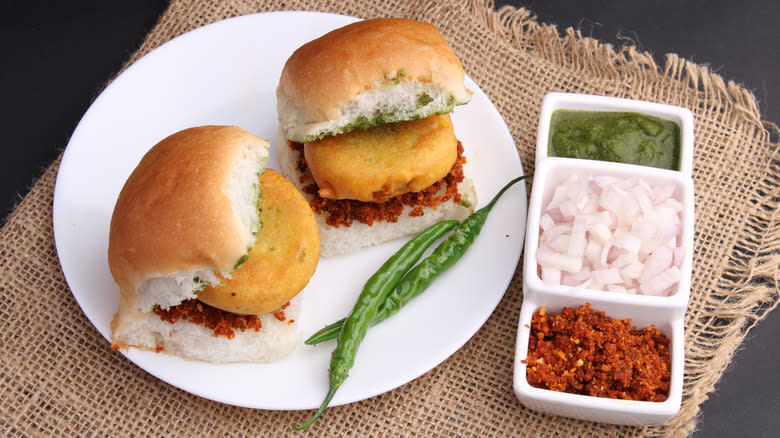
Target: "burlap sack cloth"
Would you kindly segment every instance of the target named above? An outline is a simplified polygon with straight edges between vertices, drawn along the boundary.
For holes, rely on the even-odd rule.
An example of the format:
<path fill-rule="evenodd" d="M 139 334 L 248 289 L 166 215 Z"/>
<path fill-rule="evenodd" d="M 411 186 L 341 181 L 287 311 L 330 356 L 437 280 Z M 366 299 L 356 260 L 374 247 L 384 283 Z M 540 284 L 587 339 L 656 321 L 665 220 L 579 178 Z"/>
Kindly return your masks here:
<path fill-rule="evenodd" d="M 528 11 L 508 8 L 495 12 L 490 1 L 404 0 L 345 1 L 240 1 L 217 2 L 174 0 L 128 65 L 155 47 L 184 32 L 227 17 L 278 9 L 327 11 L 362 17 L 403 16 L 436 23 L 465 64 L 465 69 L 499 109 L 512 133 L 526 172 L 532 172 L 538 111 L 544 94 L 555 90 L 625 97 L 680 105 L 692 109 L 696 121 L 694 169 L 696 210 L 693 288 L 686 318 L 686 367 L 683 405 L 675 419 L 660 427 L 619 427 L 541 415 L 521 407 L 512 391 L 512 375 L 516 325 L 522 298 L 520 266 L 500 305 L 485 325 L 460 351 L 425 375 L 393 391 L 364 401 L 333 408 L 311 429 L 295 434 L 289 425 L 305 420 L 310 412 L 253 410 L 225 405 L 194 396 L 151 377 L 113 350 L 82 314 L 61 273 L 53 240 L 51 212 L 53 188 L 59 161 L 54 162 L 9 217 L 0 234 L 0 436 L 306 436 L 625 436 L 686 435 L 694 431 L 699 405 L 707 398 L 744 336 L 778 302 L 777 275 L 780 227 L 777 223 L 780 173 L 778 145 L 771 142 L 768 130 L 775 128 L 762 122 L 753 96 L 738 85 L 727 83 L 704 68 L 668 54 L 662 67 L 647 54 L 603 45 L 569 29 L 562 35 L 553 27 L 538 23 Z"/>

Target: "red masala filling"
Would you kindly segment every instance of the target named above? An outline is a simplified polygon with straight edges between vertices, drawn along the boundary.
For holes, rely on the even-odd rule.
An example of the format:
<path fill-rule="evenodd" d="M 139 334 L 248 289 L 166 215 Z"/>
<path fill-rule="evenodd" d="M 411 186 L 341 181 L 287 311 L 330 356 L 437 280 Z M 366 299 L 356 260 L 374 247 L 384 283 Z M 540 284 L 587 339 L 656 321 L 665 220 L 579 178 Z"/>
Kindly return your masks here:
<path fill-rule="evenodd" d="M 457 187 L 459 183 L 464 180 L 463 167 L 466 161 L 461 142 L 457 143 L 457 159 L 448 174 L 442 179 L 422 191 L 408 193 L 394 197 L 382 203 L 375 203 L 352 200 L 335 200 L 322 198 L 318 194 L 319 189 L 310 172 L 304 157 L 302 143 L 288 141 L 289 146 L 298 152 L 297 170 L 300 172 L 300 183 L 312 182 L 302 187 L 304 192 L 313 196 L 310 205 L 315 212 L 326 216 L 326 223 L 334 227 L 349 226 L 355 221 L 369 225 L 384 221 L 394 223 L 403 214 L 405 207 L 411 207 L 408 216 L 417 217 L 424 215 L 423 207 L 435 207 L 449 201 L 460 203 L 462 196 Z"/>
<path fill-rule="evenodd" d="M 242 315 L 224 311 L 208 305 L 196 299 L 191 299 L 166 309 L 155 307 L 152 311 L 163 320 L 172 324 L 181 319 L 196 324 L 202 324 L 213 331 L 212 336 L 224 336 L 230 339 L 234 338 L 236 331 L 252 330 L 259 331 L 262 326 L 261 321 L 257 315 Z M 284 310 L 290 305 L 287 303 L 274 313 L 274 317 L 281 321 L 286 321 Z M 293 322 L 295 320 L 289 320 L 288 324 Z"/>

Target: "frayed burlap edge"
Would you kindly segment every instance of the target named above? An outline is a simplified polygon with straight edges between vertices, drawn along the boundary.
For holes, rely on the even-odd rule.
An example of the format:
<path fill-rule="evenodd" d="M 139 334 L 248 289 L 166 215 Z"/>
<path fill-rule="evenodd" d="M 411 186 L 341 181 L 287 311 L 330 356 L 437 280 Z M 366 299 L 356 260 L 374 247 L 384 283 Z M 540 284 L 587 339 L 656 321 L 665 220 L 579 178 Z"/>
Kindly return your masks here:
<path fill-rule="evenodd" d="M 575 431 L 591 436 L 682 436 L 694 431 L 700 404 L 709 396 L 747 332 L 770 311 L 778 306 L 777 267 L 780 260 L 780 227 L 777 220 L 780 174 L 777 145 L 769 141 L 770 124 L 762 123 L 754 95 L 736 83 L 727 82 L 707 68 L 669 54 L 663 67 L 656 64 L 653 57 L 630 46 L 616 48 L 585 37 L 572 28 L 561 32 L 554 26 L 539 23 L 529 11 L 505 7 L 495 12 L 491 1 L 474 0 L 466 2 L 407 2 L 369 11 L 360 5 L 343 2 L 285 2 L 281 9 L 325 11 L 365 17 L 385 15 L 408 16 L 441 24 L 466 16 L 485 29 L 489 43 L 512 55 L 507 63 L 564 66 L 564 74 L 536 94 L 557 91 L 590 92 L 596 88 L 602 94 L 672 103 L 690 108 L 697 119 L 695 169 L 697 218 L 716 217 L 718 184 L 725 185 L 729 180 L 708 182 L 712 168 L 698 166 L 721 144 L 739 142 L 761 151 L 762 159 L 747 163 L 732 163 L 731 179 L 745 178 L 743 186 L 749 189 L 736 209 L 721 214 L 734 216 L 727 224 L 744 224 L 733 234 L 709 236 L 706 242 L 697 241 L 692 299 L 686 319 L 686 374 L 683 405 L 678 416 L 663 426 L 642 428 L 613 427 L 534 416 L 535 429 L 521 425 L 507 429 L 513 434 L 568 435 Z M 20 264 L 34 277 L 45 262 L 57 262 L 51 235 L 51 199 L 59 159 L 53 163 L 11 215 L 0 232 L 0 289 L 42 288 L 46 285 L 24 285 L 14 279 Z M 175 0 L 168 8 L 137 52 L 129 59 L 127 66 L 172 37 L 222 18 L 280 8 L 271 2 L 234 1 L 228 6 Z M 507 91 L 487 85 L 512 72 L 512 65 L 502 65 L 502 71 L 490 72 L 464 59 L 467 72 L 486 92 L 508 122 L 527 172 L 532 170 L 535 131 L 515 125 L 514 120 L 534 118 L 518 112 L 539 110 L 514 101 Z M 729 126 L 716 132 L 723 136 L 713 140 L 709 131 L 700 129 L 700 120 L 712 120 Z M 27 226 L 30 213 L 49 226 L 43 235 Z M 58 430 L 53 424 L 72 422 L 66 429 L 78 435 L 79 427 L 61 414 L 44 431 Z M 20 431 L 26 418 L 5 412 L 0 422 L 15 423 Z M 518 273 L 505 300 L 520 300 Z M 465 51 L 453 34 L 446 34 L 457 53 Z M 388 396 L 366 403 L 374 407 L 395 399 Z M 697 230 L 719 224 L 697 219 Z M 482 430 L 482 435 L 505 434 L 507 430 Z M 457 359 L 477 348 L 471 341 Z M 128 367 L 125 361 L 109 360 L 113 367 Z M 425 420 L 417 419 L 410 422 L 425 431 Z M 333 415 L 356 413 L 340 406 Z M 496 327 L 492 317 L 483 331 Z M 236 413 L 235 408 L 218 409 L 222 412 Z M 143 377 L 150 386 L 156 383 L 153 378 Z M 448 371 L 439 369 L 432 373 L 447 375 Z M 68 290 L 60 277 L 61 288 Z M 45 247 L 45 254 L 35 253 Z"/>

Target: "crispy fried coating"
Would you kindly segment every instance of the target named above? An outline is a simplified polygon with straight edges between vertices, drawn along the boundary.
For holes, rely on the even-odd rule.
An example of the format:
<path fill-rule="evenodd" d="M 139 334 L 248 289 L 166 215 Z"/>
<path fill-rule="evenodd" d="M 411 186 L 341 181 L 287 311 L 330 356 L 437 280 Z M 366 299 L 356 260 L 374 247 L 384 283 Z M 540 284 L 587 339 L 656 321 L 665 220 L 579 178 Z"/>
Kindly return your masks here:
<path fill-rule="evenodd" d="M 260 180 L 262 201 L 260 216 L 262 227 L 247 260 L 233 273 L 231 279 L 223 279 L 225 285 L 206 288 L 198 294 L 198 298 L 205 303 L 219 309 L 238 314 L 262 314 L 276 311 L 302 290 L 314 273 L 319 259 L 320 246 L 318 231 L 313 213 L 307 202 L 290 181 L 272 169 L 267 169 Z"/>
<path fill-rule="evenodd" d="M 367 202 L 383 202 L 392 197 L 406 193 L 420 191 L 440 180 L 450 171 L 457 157 L 457 141 L 449 114 L 444 114 L 403 122 L 386 124 L 364 130 L 356 130 L 346 134 L 327 137 L 304 145 L 304 157 L 319 188 L 319 196 L 328 199 L 349 199 Z"/>

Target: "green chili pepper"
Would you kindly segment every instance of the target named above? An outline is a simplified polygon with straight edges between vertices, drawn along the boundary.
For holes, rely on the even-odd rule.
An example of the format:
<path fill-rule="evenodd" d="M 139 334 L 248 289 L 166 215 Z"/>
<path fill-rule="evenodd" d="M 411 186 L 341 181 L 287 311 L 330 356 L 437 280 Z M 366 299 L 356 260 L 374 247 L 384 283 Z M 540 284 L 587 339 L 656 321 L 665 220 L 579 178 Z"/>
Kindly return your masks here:
<path fill-rule="evenodd" d="M 396 253 L 369 280 L 350 314 L 344 321 L 337 339 L 337 345 L 332 355 L 329 373 L 329 389 L 320 407 L 308 421 L 300 425 L 293 425 L 294 430 L 301 430 L 309 426 L 320 417 L 341 385 L 345 381 L 354 362 L 357 350 L 370 325 L 376 320 L 380 307 L 386 300 L 406 268 L 402 271 L 391 267 L 397 267 L 409 261 Z M 420 265 L 409 271 L 400 284 L 409 285 L 398 288 L 400 297 L 386 306 L 390 314 L 396 313 L 404 303 L 424 290 L 442 272 L 451 266 L 462 256 L 479 233 L 489 212 L 502 194 L 517 182 L 531 176 L 525 175 L 514 179 L 503 187 L 487 206 L 482 208 L 458 225 L 452 235 L 448 236 Z"/>
<path fill-rule="evenodd" d="M 336 338 L 340 332 L 346 318 L 337 321 L 326 326 L 315 333 L 303 342 L 308 345 L 315 345 Z M 376 316 L 378 317 L 382 311 L 382 307 L 381 306 Z M 372 322 L 373 326 L 377 322 Z"/>
<path fill-rule="evenodd" d="M 416 263 L 425 251 L 429 247 L 439 238 L 458 224 L 454 219 L 437 223 L 427 228 L 408 242 L 384 263 L 380 268 L 366 283 L 359 297 L 350 314 L 345 320 L 338 336 L 338 343 L 331 358 L 329 378 L 329 390 L 320 408 L 310 420 L 303 424 L 293 426 L 297 431 L 306 428 L 318 418 L 327 406 L 346 377 L 353 364 L 358 347 L 365 335 L 370 324 L 373 320 L 380 305 L 385 299 L 399 279 Z"/>
<path fill-rule="evenodd" d="M 453 220 L 447 220 L 432 225 L 405 244 L 399 251 L 408 255 L 401 257 L 405 262 L 403 265 L 399 264 L 393 268 L 398 275 L 398 279 L 410 268 L 417 262 L 424 252 L 437 240 L 457 225 L 459 221 Z M 328 340 L 335 339 L 339 334 L 346 318 L 342 319 L 329 325 L 318 331 L 305 341 L 303 342 L 308 345 L 313 345 Z M 373 325 L 380 321 L 376 320 L 370 324 Z M 390 288 L 394 284 L 388 284 Z M 385 269 L 384 265 L 381 269 Z"/>
<path fill-rule="evenodd" d="M 432 254 L 408 272 L 393 289 L 380 307 L 371 325 L 376 324 L 398 312 L 409 301 L 423 292 L 433 281 L 437 276 L 450 267 L 462 256 L 480 232 L 488 214 L 502 194 L 515 183 L 532 175 L 527 175 L 513 179 L 498 192 L 490 203 L 473 214 L 459 225 L 452 234 L 437 247 Z M 342 319 L 327 326 L 313 335 L 304 342 L 307 344 L 315 344 L 336 338 L 340 331 L 345 320 Z"/>

